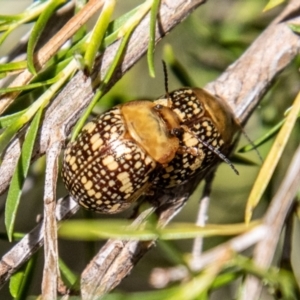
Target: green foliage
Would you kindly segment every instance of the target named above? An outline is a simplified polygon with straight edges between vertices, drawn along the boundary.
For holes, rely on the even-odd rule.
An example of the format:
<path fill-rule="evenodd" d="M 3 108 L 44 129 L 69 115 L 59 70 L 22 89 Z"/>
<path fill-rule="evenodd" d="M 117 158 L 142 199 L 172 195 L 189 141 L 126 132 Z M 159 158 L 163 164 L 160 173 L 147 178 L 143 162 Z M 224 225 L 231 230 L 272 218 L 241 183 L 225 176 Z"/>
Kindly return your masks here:
<path fill-rule="evenodd" d="M 265 7 L 264 10 L 265 11 L 272 9 L 281 4 L 285 2 L 285 0 L 269 0 L 269 1 Z"/>
<path fill-rule="evenodd" d="M 36 265 L 37 255 L 34 255 L 25 265 L 12 276 L 9 285 L 10 292 L 13 299 L 17 300 L 21 300 L 25 298 L 28 293 L 29 287 L 32 281 L 32 280 Z"/>
<path fill-rule="evenodd" d="M 151 10 L 150 18 L 150 27 L 149 40 L 149 44 L 147 54 L 148 66 L 149 70 L 149 74 L 151 77 L 155 77 L 154 57 L 155 43 L 155 34 L 157 19 L 159 6 L 160 4 L 160 0 L 154 0 L 153 3 Z"/>
<path fill-rule="evenodd" d="M 84 58 L 85 60 L 85 65 L 89 72 L 91 72 L 94 61 L 97 53 L 100 47 L 107 30 L 115 5 L 115 1 L 110 0 L 112 1 L 106 1 L 100 15 L 94 28 L 91 34 L 86 42 L 87 45 Z"/>
<path fill-rule="evenodd" d="M 35 75 L 37 74 L 34 64 L 34 53 L 35 47 L 48 21 L 53 14 L 58 8 L 60 6 L 66 2 L 66 0 L 53 0 L 48 2 L 49 4 L 41 13 L 34 25 L 30 37 L 28 41 L 27 52 L 27 56 L 28 70 Z"/>
<path fill-rule="evenodd" d="M 5 222 L 6 228 L 8 235 L 9 240 L 12 240 L 13 231 L 15 219 L 21 196 L 23 186 L 29 170 L 31 159 L 33 149 L 35 140 L 38 130 L 42 114 L 43 109 L 40 109 L 34 118 L 31 124 L 22 147 L 21 154 L 18 163 L 11 181 L 6 201 L 5 218 Z"/>
<path fill-rule="evenodd" d="M 65 238 L 81 240 L 95 240 L 111 238 L 126 240 L 138 240 L 145 241 L 155 239 L 169 240 L 178 239 L 191 239 L 199 236 L 206 237 L 219 235 L 223 236 L 241 234 L 251 229 L 259 223 L 255 222 L 249 225 L 243 224 L 237 224 L 219 225 L 209 224 L 204 227 L 200 227 L 191 223 L 173 223 L 164 228 L 160 229 L 156 228 L 152 225 L 144 226 L 142 228 L 131 226 L 129 221 L 122 220 L 74 220 L 72 221 L 64 221 L 59 231 L 59 236 Z"/>

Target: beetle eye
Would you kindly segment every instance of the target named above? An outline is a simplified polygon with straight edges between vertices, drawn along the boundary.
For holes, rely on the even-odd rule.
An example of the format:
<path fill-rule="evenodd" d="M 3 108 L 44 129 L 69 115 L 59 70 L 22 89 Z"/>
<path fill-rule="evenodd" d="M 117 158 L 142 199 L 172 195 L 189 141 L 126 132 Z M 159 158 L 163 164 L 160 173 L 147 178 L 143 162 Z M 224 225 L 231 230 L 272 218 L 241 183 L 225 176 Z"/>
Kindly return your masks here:
<path fill-rule="evenodd" d="M 171 131 L 171 135 L 173 135 L 179 138 L 181 138 L 184 132 L 183 128 L 179 127 L 181 128 L 173 128 Z"/>

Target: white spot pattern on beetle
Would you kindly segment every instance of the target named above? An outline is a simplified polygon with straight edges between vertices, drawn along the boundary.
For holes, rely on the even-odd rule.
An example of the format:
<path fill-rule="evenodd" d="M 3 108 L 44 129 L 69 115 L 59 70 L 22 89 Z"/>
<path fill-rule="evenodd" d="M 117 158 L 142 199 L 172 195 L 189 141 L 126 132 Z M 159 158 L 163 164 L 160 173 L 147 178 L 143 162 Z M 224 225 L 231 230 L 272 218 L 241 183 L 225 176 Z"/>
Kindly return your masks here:
<path fill-rule="evenodd" d="M 170 93 L 168 99 L 158 99 L 156 103 L 165 107 L 167 117 L 162 122 L 173 124 L 180 121 L 180 127 L 184 129 L 182 136 L 178 136 L 178 148 L 174 149 L 174 154 L 169 162 L 162 165 L 158 163 L 148 154 L 143 145 L 136 142 L 123 117 L 120 106 L 111 109 L 93 121 L 87 123 L 75 141 L 69 144 L 64 155 L 62 175 L 65 184 L 71 195 L 85 208 L 103 213 L 115 213 L 125 209 L 150 186 L 151 189 L 160 189 L 171 188 L 177 185 L 182 184 L 198 172 L 204 171 L 209 168 L 216 158 L 215 153 L 205 145 L 210 145 L 215 150 L 221 150 L 225 143 L 220 132 L 219 124 L 214 123 L 204 107 L 206 107 L 198 96 L 199 90 L 205 97 L 213 97 L 199 89 L 183 88 Z M 149 101 L 145 101 L 145 110 L 149 109 L 149 114 L 153 114 Z M 226 119 L 228 113 L 220 104 L 220 110 Z M 157 122 L 161 122 L 158 116 Z"/>

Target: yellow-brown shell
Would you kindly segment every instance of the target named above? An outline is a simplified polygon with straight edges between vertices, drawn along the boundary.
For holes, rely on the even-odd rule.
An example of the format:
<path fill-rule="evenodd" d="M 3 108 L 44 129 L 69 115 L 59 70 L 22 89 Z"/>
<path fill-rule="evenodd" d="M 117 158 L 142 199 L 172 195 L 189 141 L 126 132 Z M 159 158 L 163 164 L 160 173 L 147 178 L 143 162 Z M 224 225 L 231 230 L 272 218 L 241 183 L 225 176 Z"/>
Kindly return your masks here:
<path fill-rule="evenodd" d="M 103 213 L 115 213 L 123 210 L 129 207 L 140 195 L 148 186 L 148 182 L 150 174 L 156 166 L 156 162 L 140 147 L 133 140 L 124 138 L 126 130 L 119 108 L 115 108 L 103 114 L 97 119 L 86 124 L 81 133 L 75 141 L 69 144 L 64 154 L 63 162 L 62 177 L 67 189 L 73 197 L 81 205 L 87 209 Z"/>
<path fill-rule="evenodd" d="M 167 107 L 162 111 L 157 109 L 152 101 L 135 101 L 117 107 L 105 113 L 95 120 L 86 124 L 77 139 L 68 145 L 63 158 L 62 178 L 68 191 L 79 204 L 88 209 L 102 213 L 116 213 L 129 207 L 150 185 L 150 176 L 158 164 L 166 164 L 173 159 L 179 146 L 179 140 L 170 133 L 169 127 L 179 126 L 175 115 Z M 163 121 L 166 114 L 169 121 Z"/>
<path fill-rule="evenodd" d="M 182 184 L 198 173 L 203 171 L 212 166 L 217 156 L 207 145 L 220 152 L 226 151 L 236 130 L 236 126 L 230 110 L 218 99 L 201 89 L 182 88 L 174 91 L 164 97 L 153 102 L 144 100 L 131 102 L 115 107 L 94 120 L 86 124 L 77 139 L 68 145 L 64 154 L 62 173 L 63 181 L 70 194 L 85 208 L 102 213 L 115 213 L 126 209 L 140 196 L 149 189 L 166 189 Z"/>

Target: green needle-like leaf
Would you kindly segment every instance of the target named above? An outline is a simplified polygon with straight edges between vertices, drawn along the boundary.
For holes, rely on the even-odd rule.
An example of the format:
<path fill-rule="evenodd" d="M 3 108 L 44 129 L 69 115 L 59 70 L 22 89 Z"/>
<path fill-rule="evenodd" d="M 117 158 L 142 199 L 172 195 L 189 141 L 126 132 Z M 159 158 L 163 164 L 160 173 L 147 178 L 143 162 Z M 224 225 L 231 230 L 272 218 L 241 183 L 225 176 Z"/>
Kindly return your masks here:
<path fill-rule="evenodd" d="M 238 151 L 238 152 L 243 153 L 247 153 L 245 152 L 251 151 L 256 148 L 257 148 L 267 142 L 275 136 L 279 131 L 285 122 L 286 120 L 286 118 L 284 118 L 278 123 L 274 126 L 266 133 L 261 137 L 257 139 L 251 144 L 249 144 L 240 148 Z M 287 115 L 290 109 L 288 109 L 285 113 L 284 115 Z M 300 113 L 298 116 L 298 120 L 300 117 Z"/>
<path fill-rule="evenodd" d="M 99 89 L 94 96 L 92 100 L 86 110 L 82 116 L 76 124 L 73 130 L 71 140 L 72 141 L 75 139 L 81 130 L 88 117 L 96 104 L 103 95 L 103 93 L 104 89 L 112 76 L 119 62 L 121 56 L 127 44 L 129 38 L 131 34 L 131 31 L 129 34 L 124 37 L 122 41 L 115 57 L 107 72 Z"/>
<path fill-rule="evenodd" d="M 10 290 L 11 296 L 14 297 L 14 300 L 21 300 L 26 298 L 30 282 L 32 280 L 33 276 L 33 272 L 36 264 L 37 256 L 38 255 L 34 255 L 27 263 L 27 264 L 14 274 L 12 276 L 10 280 L 9 288 Z"/>
<path fill-rule="evenodd" d="M 286 118 L 286 120 L 279 133 L 265 161 L 259 173 L 249 196 L 246 207 L 245 216 L 245 222 L 248 223 L 252 216 L 253 211 L 259 202 L 273 174 L 279 160 L 286 145 L 292 130 L 298 117 L 300 110 L 300 93 L 298 93 L 289 114 Z"/>
<path fill-rule="evenodd" d="M 34 64 L 34 50 L 39 38 L 43 31 L 49 19 L 53 14 L 53 13 L 57 8 L 59 6 L 65 2 L 67 1 L 65 0 L 51 0 L 49 4 L 42 12 L 35 24 L 33 28 L 28 42 L 27 53 L 28 68 L 31 73 L 35 75 L 36 75 L 36 72 Z"/>
<path fill-rule="evenodd" d="M 3 64 L 0 64 L 0 73 L 8 72 L 17 71 L 25 69 L 27 65 L 26 61 L 20 61 L 16 62 L 11 62 Z"/>
<path fill-rule="evenodd" d="M 32 119 L 39 109 L 46 106 L 55 94 L 68 79 L 77 69 L 78 65 L 74 58 L 63 70 L 60 74 L 60 78 L 44 92 L 44 94 L 39 97 L 25 112 L 0 135 L 0 154 L 5 149 L 12 138 L 16 133 L 20 129 L 28 122 Z"/>
<path fill-rule="evenodd" d="M 72 288 L 78 279 L 78 276 L 72 272 L 68 266 L 66 265 L 62 259 L 59 259 L 59 268 L 61 272 L 62 278 L 63 276 L 64 281 L 67 285 L 68 287 Z"/>
<path fill-rule="evenodd" d="M 30 163 L 31 154 L 43 109 L 47 105 L 54 95 L 74 72 L 77 68 L 77 64 L 75 60 L 72 60 L 69 64 L 63 71 L 59 80 L 46 90 L 47 91 L 26 110 L 24 114 L 20 117 L 4 131 L 0 137 L 0 148 L 1 152 L 4 150 L 10 140 L 16 132 L 30 120 L 34 118 L 25 139 L 22 149 L 21 155 L 10 186 L 8 194 L 8 198 L 6 203 L 5 224 L 8 234 L 9 240 L 13 239 L 12 238 L 14 222 L 16 215 L 17 209 L 20 199 L 23 184 L 27 174 Z"/>
<path fill-rule="evenodd" d="M 239 164 L 247 166 L 257 166 L 257 163 L 254 161 L 248 158 L 241 155 L 239 155 L 235 153 L 231 157 L 231 162 L 234 164 Z"/>
<path fill-rule="evenodd" d="M 106 36 L 102 42 L 102 46 L 104 49 L 113 43 L 120 38 L 119 33 L 120 30 L 124 25 L 126 23 L 133 17 L 140 8 L 143 5 L 139 5 L 141 6 L 136 7 L 127 13 L 123 15 L 109 23 L 109 24 L 106 31 Z M 87 48 L 88 44 L 86 41 L 90 38 L 91 33 L 89 33 L 85 35 L 85 36 L 78 40 L 78 42 L 69 49 L 67 50 L 60 50 L 56 55 L 53 60 L 55 62 L 61 58 L 62 57 L 68 57 L 66 58 L 72 57 L 73 59 L 74 54 L 84 54 Z"/>
<path fill-rule="evenodd" d="M 100 84 L 99 90 L 97 91 L 89 105 L 83 115 L 76 124 L 73 130 L 71 140 L 72 142 L 76 138 L 94 107 L 99 100 L 103 95 L 104 90 L 110 80 L 118 65 L 127 45 L 129 39 L 135 27 L 136 27 L 143 17 L 149 10 L 152 2 L 149 0 L 144 3 L 144 4 L 140 6 L 135 15 L 125 23 L 118 33 L 118 38 L 123 37 L 119 47 L 116 54 L 103 79 L 104 80 L 100 83 L 96 81 L 92 84 L 96 86 L 96 85 Z"/>
<path fill-rule="evenodd" d="M 18 27 L 18 24 L 14 24 L 12 25 L 1 35 L 0 40 L 0 45 L 2 45 L 2 44 L 11 33 L 12 32 Z M 1 32 L 1 28 L 0 30 Z"/>
<path fill-rule="evenodd" d="M 14 22 L 19 20 L 22 18 L 18 15 L 0 15 L 0 23 L 1 25 Z"/>
<path fill-rule="evenodd" d="M 298 24 L 288 24 L 288 25 L 294 32 L 299 33 L 300 33 L 300 25 Z"/>
<path fill-rule="evenodd" d="M 59 236 L 70 239 L 81 240 L 96 240 L 110 238 L 134 240 L 150 240 L 159 238 L 164 240 L 183 239 L 190 239 L 199 236 L 223 236 L 239 234 L 243 233 L 251 229 L 255 226 L 259 224 L 259 222 L 252 222 L 249 226 L 243 223 L 241 224 L 217 225 L 209 224 L 204 227 L 200 227 L 194 224 L 184 223 L 173 223 L 162 229 L 160 228 L 153 228 L 153 226 L 141 228 L 138 228 L 130 226 L 128 220 L 127 222 L 120 220 L 91 220 L 93 221 L 85 220 L 74 220 L 64 222 L 59 230 Z"/>
<path fill-rule="evenodd" d="M 87 41 L 88 47 L 87 45 L 86 52 L 84 58 L 87 69 L 91 72 L 94 61 L 97 53 L 105 35 L 112 13 L 113 13 L 116 2 L 115 0 L 108 0 L 110 1 L 105 1 L 105 3 L 100 16 L 96 24 L 90 37 Z"/>
<path fill-rule="evenodd" d="M 0 128 L 5 128 L 12 124 L 14 122 L 23 114 L 24 114 L 25 110 L 24 110 L 13 114 L 1 117 L 0 118 Z"/>
<path fill-rule="evenodd" d="M 147 59 L 148 63 L 149 73 L 151 77 L 155 77 L 154 59 L 155 41 L 155 34 L 157 15 L 160 3 L 160 0 L 154 0 L 152 6 L 150 16 L 150 27 L 149 42 L 147 54 Z"/>
<path fill-rule="evenodd" d="M 53 84 L 54 83 L 58 81 L 61 76 L 62 75 L 59 75 L 54 78 L 42 82 L 32 83 L 27 85 L 15 87 L 5 88 L 1 88 L 0 91 L 0 95 L 3 94 L 16 91 L 22 91 L 29 90 L 40 87 Z"/>
<path fill-rule="evenodd" d="M 110 23 L 107 29 L 107 35 L 104 40 L 104 48 L 108 47 L 108 46 L 114 42 L 119 38 L 118 33 L 119 35 L 119 31 L 123 26 L 124 24 L 128 22 L 129 19 L 133 17 L 140 8 L 143 5 L 139 5 L 130 11 L 126 13 Z"/>
<path fill-rule="evenodd" d="M 33 20 L 39 16 L 49 4 L 48 0 L 44 3 L 40 1 L 39 3 L 36 2 L 31 5 L 22 13 L 17 15 L 11 16 L 1 16 L 0 19 L 5 19 L 9 22 L 2 23 L 2 25 L 0 21 L 0 31 L 5 31 L 2 35 L 0 39 L 0 45 L 1 45 L 11 32 L 21 25 Z"/>
<path fill-rule="evenodd" d="M 268 141 L 277 134 L 280 129 L 284 123 L 285 121 L 285 119 L 276 124 L 271 130 L 270 130 L 260 138 L 252 142 L 254 143 L 250 144 L 249 144 L 245 146 L 244 146 L 238 150 L 238 152 L 243 153 L 249 152 L 250 151 L 260 146 Z"/>
<path fill-rule="evenodd" d="M 174 242 L 170 241 L 163 240 L 159 240 L 158 243 L 158 245 L 162 250 L 164 252 L 164 256 L 168 259 L 168 261 L 174 264 L 175 265 L 184 265 L 188 270 L 189 268 L 189 267 L 182 252 L 176 246 Z"/>
<path fill-rule="evenodd" d="M 272 9 L 281 4 L 286 1 L 284 0 L 270 0 L 267 4 L 263 10 L 265 12 Z"/>
<path fill-rule="evenodd" d="M 194 87 L 192 86 L 197 86 L 189 75 L 187 71 L 175 56 L 174 52 L 171 45 L 167 44 L 168 45 L 165 45 L 163 51 L 164 49 L 163 57 L 164 55 L 164 60 L 172 71 L 176 77 L 181 83 L 184 86 L 189 86 Z"/>
<path fill-rule="evenodd" d="M 32 152 L 40 122 L 41 116 L 44 108 L 40 108 L 40 109 L 34 118 L 31 124 L 27 134 L 24 142 L 19 160 L 11 181 L 6 202 L 5 213 L 5 224 L 8 235 L 9 240 L 11 241 L 13 232 L 14 224 L 22 192 L 23 185 L 27 176 L 31 160 Z"/>

